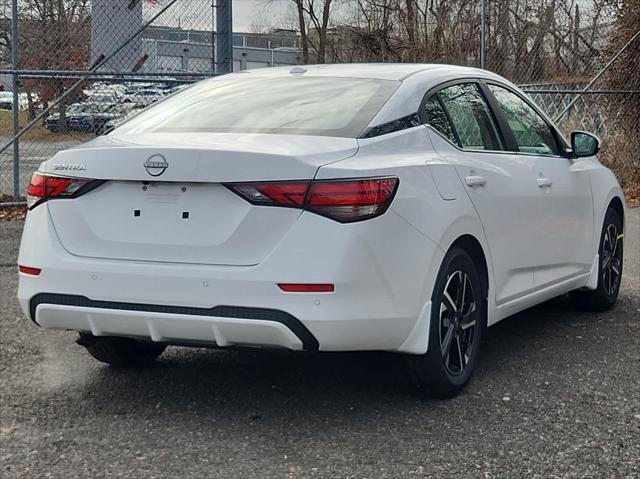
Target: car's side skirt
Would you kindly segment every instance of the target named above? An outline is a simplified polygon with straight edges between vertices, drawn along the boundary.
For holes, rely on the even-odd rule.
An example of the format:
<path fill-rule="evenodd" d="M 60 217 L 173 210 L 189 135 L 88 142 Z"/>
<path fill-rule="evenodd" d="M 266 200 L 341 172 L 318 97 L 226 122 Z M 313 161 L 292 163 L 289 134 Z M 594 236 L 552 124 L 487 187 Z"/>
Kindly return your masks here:
<path fill-rule="evenodd" d="M 563 280 L 534 291 L 526 295 L 510 300 L 504 302 L 496 306 L 495 313 L 496 322 L 507 317 L 568 292 L 586 286 L 589 280 L 590 272 L 586 272 Z"/>

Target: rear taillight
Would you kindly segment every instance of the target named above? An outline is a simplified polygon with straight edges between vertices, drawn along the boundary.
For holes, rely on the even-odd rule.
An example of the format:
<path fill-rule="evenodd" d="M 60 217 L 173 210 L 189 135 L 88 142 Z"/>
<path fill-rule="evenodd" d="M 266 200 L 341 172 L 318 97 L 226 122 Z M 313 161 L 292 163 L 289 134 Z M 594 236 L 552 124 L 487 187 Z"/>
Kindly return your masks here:
<path fill-rule="evenodd" d="M 253 204 L 261 205 L 280 206 L 300 207 L 304 206 L 305 199 L 310 185 L 310 181 L 290 181 L 288 182 L 269 182 L 259 183 L 227 184 L 226 186 Z"/>
<path fill-rule="evenodd" d="M 392 201 L 398 186 L 398 179 L 394 177 L 358 179 L 303 181 L 263 182 L 225 184 L 228 188 L 251 203 L 258 205 L 300 208 L 329 218 L 342 223 L 361 221 L 379 216 L 387 210 Z"/>
<path fill-rule="evenodd" d="M 377 217 L 386 211 L 392 200 L 396 190 L 398 182 L 398 178 L 379 178 L 375 179 L 313 182 L 308 193 L 305 209 L 341 222 L 352 222 Z"/>
<path fill-rule="evenodd" d="M 96 180 L 43 175 L 37 172 L 33 174 L 27 192 L 27 200 L 28 208 L 31 209 L 41 203 L 50 199 L 59 198 L 74 198 L 87 191 L 91 185 L 95 184 Z"/>

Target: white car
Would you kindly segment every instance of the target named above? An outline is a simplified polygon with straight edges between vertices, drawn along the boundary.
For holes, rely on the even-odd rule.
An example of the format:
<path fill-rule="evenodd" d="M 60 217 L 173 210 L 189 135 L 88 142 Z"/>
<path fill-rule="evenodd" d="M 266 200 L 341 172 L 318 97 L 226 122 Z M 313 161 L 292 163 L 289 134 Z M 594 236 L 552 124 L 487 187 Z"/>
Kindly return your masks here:
<path fill-rule="evenodd" d="M 0 91 L 0 109 L 6 109 L 11 110 L 13 103 L 13 92 L 9 91 Z M 26 110 L 29 104 L 28 101 L 28 97 L 26 93 L 18 93 L 18 102 L 19 110 Z M 37 94 L 33 94 L 32 97 L 34 104 L 39 105 L 39 99 Z"/>
<path fill-rule="evenodd" d="M 406 354 L 412 377 L 429 395 L 447 397 L 461 391 L 477 362 L 483 328 L 522 310 L 567 292 L 580 307 L 600 310 L 612 307 L 618 295 L 622 271 L 624 196 L 613 174 L 596 160 L 599 140 L 586 132 L 573 132 L 570 144 L 517 87 L 495 74 L 483 70 L 443 65 L 370 65 L 358 64 L 262 69 L 209 79 L 173 96 L 118 126 L 112 133 L 57 155 L 42 164 L 28 186 L 29 207 L 19 257 L 19 299 L 26 316 L 42 327 L 80 331 L 79 343 L 98 359 L 116 366 L 142 365 L 156 358 L 168 344 L 224 347 L 238 345 L 313 351 L 383 350 Z"/>

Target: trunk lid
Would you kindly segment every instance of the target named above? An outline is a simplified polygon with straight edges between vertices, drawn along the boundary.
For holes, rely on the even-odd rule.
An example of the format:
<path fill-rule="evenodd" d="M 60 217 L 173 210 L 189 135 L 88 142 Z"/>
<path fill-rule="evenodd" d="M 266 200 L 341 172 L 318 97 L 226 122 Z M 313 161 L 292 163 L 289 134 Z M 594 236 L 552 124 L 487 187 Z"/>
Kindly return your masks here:
<path fill-rule="evenodd" d="M 357 151 L 356 139 L 304 136 L 216 133 L 155 133 L 135 136 L 111 135 L 99 138 L 78 148 L 61 152 L 42 165 L 41 171 L 50 174 L 108 180 L 103 185 L 75 199 L 48 201 L 48 209 L 64 249 L 77 256 L 125 260 L 249 266 L 260 263 L 275 247 L 300 215 L 300 210 L 252 205 L 225 187 L 222 183 L 236 182 L 313 179 L 319 167 L 354 155 Z"/>

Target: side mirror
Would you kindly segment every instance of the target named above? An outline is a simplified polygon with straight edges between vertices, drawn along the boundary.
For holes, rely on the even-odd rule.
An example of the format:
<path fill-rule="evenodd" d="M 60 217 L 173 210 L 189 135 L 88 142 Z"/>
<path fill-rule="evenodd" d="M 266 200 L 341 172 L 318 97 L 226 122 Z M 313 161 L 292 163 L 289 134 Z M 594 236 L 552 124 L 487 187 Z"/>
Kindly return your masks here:
<path fill-rule="evenodd" d="M 573 131 L 571 134 L 571 145 L 573 156 L 576 158 L 593 156 L 597 154 L 600 148 L 600 141 L 598 137 L 590 133 L 582 131 Z"/>

